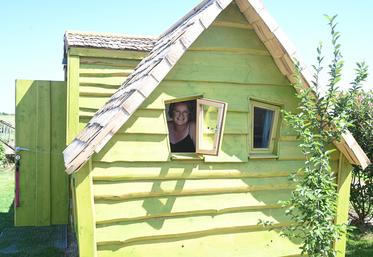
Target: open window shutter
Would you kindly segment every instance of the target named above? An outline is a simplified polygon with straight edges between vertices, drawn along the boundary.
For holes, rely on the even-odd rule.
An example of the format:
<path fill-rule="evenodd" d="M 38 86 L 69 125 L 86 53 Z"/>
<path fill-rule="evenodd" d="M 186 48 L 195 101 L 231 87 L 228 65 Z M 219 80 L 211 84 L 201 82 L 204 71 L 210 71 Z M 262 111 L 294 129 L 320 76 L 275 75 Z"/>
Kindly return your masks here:
<path fill-rule="evenodd" d="M 218 155 L 222 139 L 224 122 L 227 103 L 222 102 L 213 100 L 203 99 L 197 99 L 197 133 L 196 148 L 196 152 L 208 155 Z"/>

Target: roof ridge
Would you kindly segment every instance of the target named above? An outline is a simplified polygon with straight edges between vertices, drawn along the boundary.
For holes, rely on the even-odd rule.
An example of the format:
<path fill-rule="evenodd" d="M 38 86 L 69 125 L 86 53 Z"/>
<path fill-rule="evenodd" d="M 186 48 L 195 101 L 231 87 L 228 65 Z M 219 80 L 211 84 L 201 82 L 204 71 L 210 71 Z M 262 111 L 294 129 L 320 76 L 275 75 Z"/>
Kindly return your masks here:
<path fill-rule="evenodd" d="M 180 18 L 172 25 L 161 34 L 160 33 L 159 38 L 161 38 L 169 33 L 179 26 L 189 17 L 193 14 L 200 10 L 202 8 L 208 3 L 206 2 L 212 2 L 217 0 L 202 0 L 197 6 L 193 7 L 193 9 L 186 14 Z"/>
<path fill-rule="evenodd" d="M 66 30 L 64 34 L 65 37 L 67 34 L 84 35 L 90 36 L 88 35 L 97 36 L 103 36 L 116 37 L 134 39 L 138 38 L 141 39 L 149 39 L 158 40 L 159 38 L 159 36 L 144 35 L 134 35 L 117 33 L 107 32 L 100 32 L 84 31 Z"/>
<path fill-rule="evenodd" d="M 81 47 L 96 48 L 116 50 L 126 50 L 143 51 L 150 52 L 153 48 L 154 44 L 157 42 L 158 38 L 154 38 L 149 36 L 139 36 L 119 34 L 107 33 L 93 32 L 71 31 L 66 30 L 64 36 L 64 48 L 66 53 L 69 47 Z"/>

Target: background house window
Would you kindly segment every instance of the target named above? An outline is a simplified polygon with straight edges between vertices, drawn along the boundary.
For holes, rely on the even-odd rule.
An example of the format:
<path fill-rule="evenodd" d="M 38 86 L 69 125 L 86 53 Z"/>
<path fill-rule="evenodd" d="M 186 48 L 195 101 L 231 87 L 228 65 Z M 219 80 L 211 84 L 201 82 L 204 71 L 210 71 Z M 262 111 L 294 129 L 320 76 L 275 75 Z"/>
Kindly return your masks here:
<path fill-rule="evenodd" d="M 280 107 L 275 105 L 270 104 L 257 101 L 251 101 L 251 121 L 252 125 L 251 138 L 251 153 L 259 153 L 274 154 L 274 147 L 277 134 L 278 120 Z"/>

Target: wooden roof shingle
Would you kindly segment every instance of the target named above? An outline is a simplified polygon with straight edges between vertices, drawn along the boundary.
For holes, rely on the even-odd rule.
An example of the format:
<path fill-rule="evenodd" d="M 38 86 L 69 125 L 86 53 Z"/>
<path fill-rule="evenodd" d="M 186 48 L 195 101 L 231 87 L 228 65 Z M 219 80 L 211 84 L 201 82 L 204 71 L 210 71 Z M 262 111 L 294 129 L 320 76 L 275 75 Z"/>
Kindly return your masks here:
<path fill-rule="evenodd" d="M 78 32 L 70 31 L 66 31 L 64 36 L 65 50 L 71 47 L 78 47 L 101 48 L 115 50 L 124 50 L 145 51 L 150 52 L 158 38 L 153 37 L 139 36 L 118 35 L 114 34 L 104 33 Z"/>
<path fill-rule="evenodd" d="M 71 173 L 79 169 L 91 156 L 95 152 L 99 152 L 115 133 L 122 126 L 159 84 L 190 46 L 210 25 L 216 18 L 233 0 L 204 0 L 191 11 L 171 27 L 157 39 L 149 55 L 140 62 L 134 71 L 101 109 L 100 108 L 86 126 L 64 151 L 64 159 L 67 173 Z M 234 0 L 239 8 L 271 54 L 280 71 L 293 83 L 295 82 L 294 74 L 295 70 L 294 60 L 296 51 L 293 46 L 262 4 L 261 0 Z M 347 133 L 340 142 L 335 144 L 351 163 L 364 167 L 369 164 L 369 160 L 351 134 Z M 305 67 L 302 72 L 303 85 L 308 88 L 311 84 L 312 78 Z"/>

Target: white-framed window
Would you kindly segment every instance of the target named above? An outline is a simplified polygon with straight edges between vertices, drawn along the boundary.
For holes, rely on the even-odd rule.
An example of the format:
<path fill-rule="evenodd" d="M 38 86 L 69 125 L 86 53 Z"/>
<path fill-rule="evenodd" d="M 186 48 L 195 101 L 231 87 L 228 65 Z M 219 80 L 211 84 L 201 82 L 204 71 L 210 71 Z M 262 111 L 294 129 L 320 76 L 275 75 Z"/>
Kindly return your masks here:
<path fill-rule="evenodd" d="M 250 117 L 251 129 L 249 134 L 250 138 L 250 154 L 275 154 L 275 148 L 278 132 L 277 132 L 279 124 L 280 106 L 254 100 L 250 100 Z"/>
<path fill-rule="evenodd" d="M 225 117 L 226 115 L 227 103 L 219 101 L 206 99 L 197 99 L 197 131 L 196 152 L 208 155 L 218 155 L 220 148 L 222 140 Z"/>
<path fill-rule="evenodd" d="M 218 155 L 222 141 L 224 124 L 226 114 L 227 104 L 220 101 L 201 98 L 192 99 L 188 98 L 187 99 L 173 100 L 166 103 L 167 124 L 169 133 L 169 140 L 171 153 L 194 153 L 208 155 Z"/>

